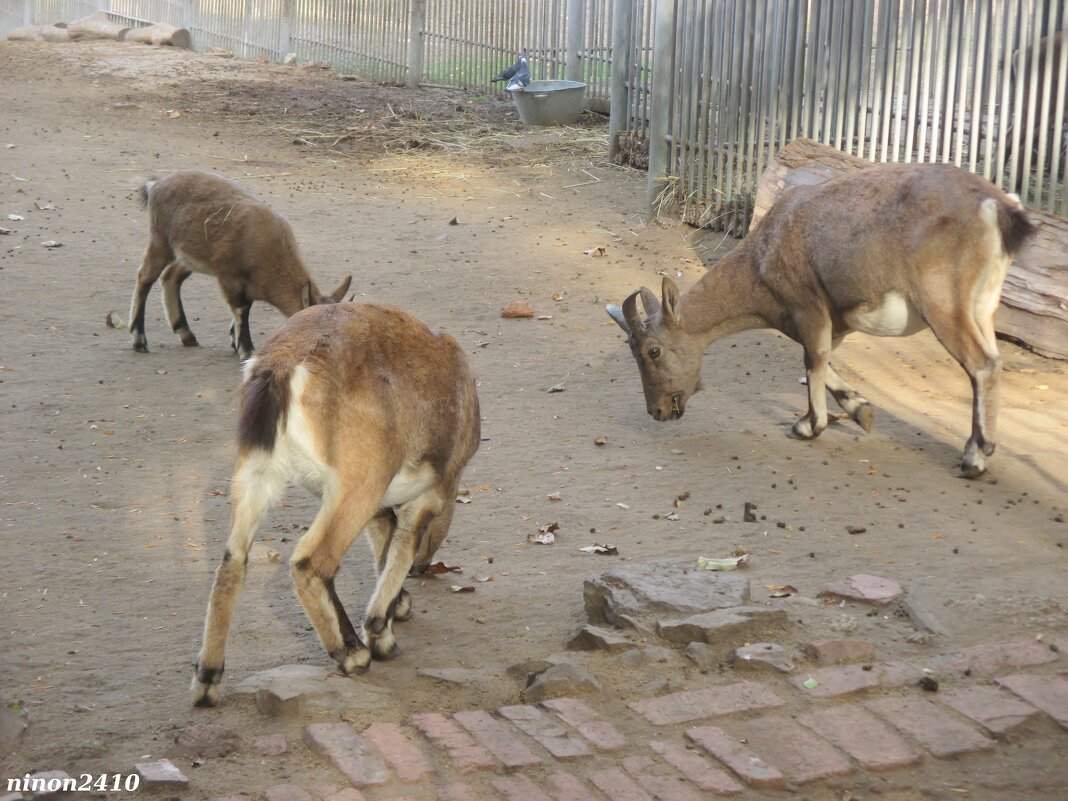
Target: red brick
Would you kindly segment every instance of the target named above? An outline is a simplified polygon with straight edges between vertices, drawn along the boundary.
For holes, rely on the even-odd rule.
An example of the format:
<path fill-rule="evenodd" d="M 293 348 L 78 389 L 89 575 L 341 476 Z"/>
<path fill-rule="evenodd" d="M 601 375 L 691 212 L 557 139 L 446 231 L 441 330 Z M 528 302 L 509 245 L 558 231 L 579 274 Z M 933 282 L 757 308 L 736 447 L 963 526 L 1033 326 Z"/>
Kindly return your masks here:
<path fill-rule="evenodd" d="M 572 698 L 559 698 L 542 702 L 543 706 L 551 710 L 566 723 L 574 728 L 598 750 L 608 752 L 625 748 L 627 744 L 625 737 L 610 723 L 601 719 L 595 712 L 582 702 Z"/>
<path fill-rule="evenodd" d="M 592 793 L 581 780 L 566 772 L 552 773 L 548 778 L 552 787 L 550 793 L 555 801 L 596 801 Z"/>
<path fill-rule="evenodd" d="M 629 706 L 655 725 L 669 725 L 740 712 L 780 707 L 784 702 L 764 684 L 752 682 L 740 682 L 734 684 L 676 693 L 631 702 Z"/>
<path fill-rule="evenodd" d="M 542 761 L 514 735 L 509 727 L 494 718 L 488 713 L 481 710 L 456 712 L 452 717 L 459 723 L 484 747 L 501 761 L 506 767 L 514 768 L 538 764 Z"/>
<path fill-rule="evenodd" d="M 645 756 L 633 756 L 623 759 L 623 767 L 637 781 L 640 786 L 660 801 L 702 801 L 703 795 L 689 784 L 677 776 L 668 768 Z"/>
<path fill-rule="evenodd" d="M 438 713 L 424 713 L 413 715 L 410 719 L 411 723 L 438 747 L 446 751 L 454 769 L 463 773 L 495 767 L 497 763 L 493 756 L 451 721 Z"/>
<path fill-rule="evenodd" d="M 439 801 L 481 801 L 480 797 L 474 793 L 470 786 L 461 782 L 452 782 L 439 788 L 438 797 Z"/>
<path fill-rule="evenodd" d="M 955 717 L 941 707 L 926 699 L 909 697 L 893 697 L 864 702 L 865 706 L 917 741 L 936 757 L 951 757 L 992 748 L 995 743 L 978 731 Z"/>
<path fill-rule="evenodd" d="M 874 662 L 875 656 L 874 646 L 869 642 L 857 639 L 830 639 L 810 642 L 804 646 L 805 653 L 818 664 L 822 666 L 865 662 L 870 663 Z"/>
<path fill-rule="evenodd" d="M 1034 707 L 1019 700 L 1006 692 L 990 686 L 974 686 L 940 692 L 937 696 L 937 700 L 978 723 L 991 733 L 997 735 L 1007 732 L 1022 724 L 1038 713 Z"/>
<path fill-rule="evenodd" d="M 739 743 L 724 731 L 714 726 L 706 726 L 687 730 L 686 736 L 733 770 L 745 783 L 755 787 L 782 788 L 786 785 L 782 774 Z"/>
<path fill-rule="evenodd" d="M 389 772 L 382 760 L 375 754 L 368 743 L 362 738 L 346 723 L 319 723 L 306 726 L 304 730 L 304 741 L 307 747 L 322 758 L 328 761 L 356 787 L 363 787 L 385 783 L 389 778 Z"/>
<path fill-rule="evenodd" d="M 324 801 L 366 801 L 366 797 L 358 790 L 354 788 L 345 788 L 324 797 Z"/>
<path fill-rule="evenodd" d="M 612 801 L 653 801 L 650 795 L 636 785 L 633 779 L 618 769 L 610 769 L 591 773 L 589 779 Z"/>
<path fill-rule="evenodd" d="M 650 748 L 659 754 L 663 760 L 674 767 L 698 788 L 722 796 L 729 796 L 741 792 L 743 788 L 731 776 L 691 749 L 682 746 L 653 739 L 649 744 Z"/>
<path fill-rule="evenodd" d="M 372 743 L 392 766 L 400 780 L 404 782 L 414 782 L 434 770 L 419 747 L 409 738 L 399 726 L 391 723 L 374 723 L 363 730 L 363 737 Z"/>
<path fill-rule="evenodd" d="M 490 784 L 508 801 L 553 801 L 550 797 L 530 779 L 526 775 L 516 774 L 511 776 L 498 776 L 490 778 Z"/>
<path fill-rule="evenodd" d="M 808 727 L 872 771 L 884 771 L 913 764 L 921 760 L 921 754 L 891 728 L 870 712 L 857 705 L 845 704 L 804 714 L 798 718 L 799 722 Z"/>
<path fill-rule="evenodd" d="M 999 683 L 1004 686 L 1053 718 L 1064 728 L 1068 729 L 1068 680 L 1061 677 L 1017 674 L 999 679 Z"/>
<path fill-rule="evenodd" d="M 773 755 L 776 767 L 788 780 L 801 784 L 849 774 L 853 772 L 851 764 L 839 751 L 793 720 L 785 717 L 770 717 L 766 716 L 739 724 L 735 731 L 744 735 L 747 744 L 755 753 Z"/>
<path fill-rule="evenodd" d="M 924 664 L 940 672 L 969 672 L 969 674 L 992 677 L 1009 670 L 1033 666 L 1050 662 L 1058 658 L 1058 654 L 1050 650 L 1047 644 L 1039 642 L 1030 637 L 1019 637 L 1003 642 L 985 644 L 926 660 Z"/>
<path fill-rule="evenodd" d="M 498 712 L 526 734 L 536 741 L 557 759 L 565 759 L 588 756 L 592 753 L 583 742 L 570 735 L 563 725 L 534 707 L 527 705 L 501 707 Z"/>
<path fill-rule="evenodd" d="M 916 683 L 925 675 L 921 670 L 907 663 L 895 661 L 872 665 L 866 671 L 864 665 L 849 665 L 817 669 L 806 674 L 795 676 L 789 680 L 790 684 L 812 698 L 832 698 L 879 687 L 890 687 Z M 805 687 L 804 683 L 813 678 L 818 684 L 812 688 Z"/>
<path fill-rule="evenodd" d="M 312 801 L 312 796 L 302 788 L 294 784 L 280 784 L 266 788 L 262 794 L 264 801 Z"/>

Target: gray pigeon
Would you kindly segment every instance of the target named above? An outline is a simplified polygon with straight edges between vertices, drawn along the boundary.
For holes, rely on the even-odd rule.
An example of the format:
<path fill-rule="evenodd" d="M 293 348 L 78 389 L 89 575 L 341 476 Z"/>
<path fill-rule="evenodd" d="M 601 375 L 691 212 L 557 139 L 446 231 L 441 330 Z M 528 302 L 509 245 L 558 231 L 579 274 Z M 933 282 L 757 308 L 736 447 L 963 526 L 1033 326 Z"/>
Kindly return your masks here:
<path fill-rule="evenodd" d="M 491 82 L 507 81 L 505 90 L 510 92 L 520 90 L 530 83 L 531 78 L 529 70 L 528 60 L 524 55 L 520 55 L 514 64 L 500 72 L 491 79 Z"/>

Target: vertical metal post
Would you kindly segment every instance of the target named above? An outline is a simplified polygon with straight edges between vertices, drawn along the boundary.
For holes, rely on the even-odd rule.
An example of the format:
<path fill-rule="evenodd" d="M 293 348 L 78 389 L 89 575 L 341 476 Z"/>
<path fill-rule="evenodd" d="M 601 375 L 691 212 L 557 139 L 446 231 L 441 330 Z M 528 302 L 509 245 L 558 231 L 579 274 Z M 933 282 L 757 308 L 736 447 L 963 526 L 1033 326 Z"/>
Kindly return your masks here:
<path fill-rule="evenodd" d="M 660 189 L 659 183 L 666 177 L 669 163 L 669 145 L 667 141 L 672 111 L 672 91 L 675 67 L 675 30 L 676 0 L 657 0 L 653 36 L 653 63 L 651 87 L 649 137 L 649 162 L 647 192 L 647 208 L 651 214 Z"/>
<path fill-rule="evenodd" d="M 284 59 L 287 54 L 291 52 L 292 42 L 292 32 L 295 15 L 295 0 L 281 0 L 281 13 L 279 23 L 276 47 L 279 59 Z"/>
<path fill-rule="evenodd" d="M 612 160 L 618 154 L 620 133 L 629 129 L 629 93 L 631 66 L 634 47 L 633 26 L 634 0 L 614 0 L 611 60 L 610 116 L 609 123 L 609 159 Z"/>
<path fill-rule="evenodd" d="M 426 14 L 426 0 L 411 0 L 407 64 L 407 87 L 414 89 L 418 88 L 422 80 L 424 57 L 424 34 Z"/>
<path fill-rule="evenodd" d="M 33 24 L 33 10 L 34 4 L 33 0 L 24 0 L 23 4 L 22 25 L 27 26 Z"/>
<path fill-rule="evenodd" d="M 578 81 L 583 81 L 582 49 L 585 41 L 585 0 L 567 0 L 566 10 L 565 57 L 565 80 Z"/>

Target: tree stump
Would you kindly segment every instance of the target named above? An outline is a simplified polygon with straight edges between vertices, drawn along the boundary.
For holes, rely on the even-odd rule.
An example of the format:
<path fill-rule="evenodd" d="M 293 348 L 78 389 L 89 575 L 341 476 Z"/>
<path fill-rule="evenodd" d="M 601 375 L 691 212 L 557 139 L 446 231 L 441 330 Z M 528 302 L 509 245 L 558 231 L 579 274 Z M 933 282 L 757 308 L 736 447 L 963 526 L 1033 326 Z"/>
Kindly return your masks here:
<path fill-rule="evenodd" d="M 1028 215 L 1038 227 L 1038 235 L 1015 258 L 1004 283 L 1000 307 L 995 317 L 995 327 L 998 334 L 1021 344 L 1045 356 L 1068 359 L 1068 220 L 1029 208 Z M 750 231 L 759 222 L 782 193 L 792 186 L 821 183 L 836 175 L 870 166 L 871 162 L 839 151 L 809 139 L 798 139 L 786 145 L 775 157 L 764 171 L 758 184 Z"/>
<path fill-rule="evenodd" d="M 95 39 L 122 40 L 129 28 L 108 19 L 106 12 L 97 11 L 89 15 L 70 23 L 67 29 L 70 39 L 74 41 Z"/>
<path fill-rule="evenodd" d="M 40 24 L 17 28 L 9 33 L 5 39 L 11 41 L 42 42 L 70 42 L 70 37 L 67 29 L 51 25 Z"/>

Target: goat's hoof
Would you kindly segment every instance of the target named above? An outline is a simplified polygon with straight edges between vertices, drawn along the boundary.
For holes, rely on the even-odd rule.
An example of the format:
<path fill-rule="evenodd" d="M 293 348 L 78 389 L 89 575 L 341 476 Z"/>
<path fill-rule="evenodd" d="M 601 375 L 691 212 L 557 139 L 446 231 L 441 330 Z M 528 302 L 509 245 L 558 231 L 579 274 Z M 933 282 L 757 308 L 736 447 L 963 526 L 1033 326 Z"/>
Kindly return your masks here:
<path fill-rule="evenodd" d="M 788 434 L 789 437 L 801 440 L 810 440 L 816 438 L 823 429 L 815 430 L 809 418 L 807 417 L 802 417 L 795 422 Z"/>
<path fill-rule="evenodd" d="M 864 403 L 855 410 L 853 417 L 854 421 L 867 433 L 872 432 L 874 417 L 874 407 L 869 403 Z"/>
<path fill-rule="evenodd" d="M 397 597 L 396 604 L 394 610 L 394 620 L 401 622 L 409 620 L 412 615 L 412 599 L 409 592 L 402 589 Z"/>
<path fill-rule="evenodd" d="M 181 339 L 183 346 L 188 347 L 195 347 L 199 346 L 199 342 L 194 335 L 190 335 Z"/>
<path fill-rule="evenodd" d="M 981 477 L 986 471 L 985 462 L 977 463 L 970 463 L 965 461 L 960 464 L 960 477 L 967 479 L 975 479 Z"/>
<path fill-rule="evenodd" d="M 336 660 L 340 671 L 347 675 L 356 675 L 365 673 L 370 665 L 371 659 L 371 652 L 365 647 L 360 646 L 347 651 Z"/>
<path fill-rule="evenodd" d="M 200 681 L 195 675 L 191 686 L 192 696 L 192 702 L 195 707 L 213 707 L 218 705 L 220 698 L 220 685 L 217 683 L 208 683 Z"/>
<path fill-rule="evenodd" d="M 392 659 L 398 655 L 399 649 L 396 640 L 391 631 L 387 629 L 380 637 L 371 643 L 372 654 L 375 659 L 381 661 L 387 661 Z"/>
<path fill-rule="evenodd" d="M 132 345 L 133 350 L 137 352 L 144 353 L 148 353 L 149 349 L 146 342 L 134 342 Z"/>

